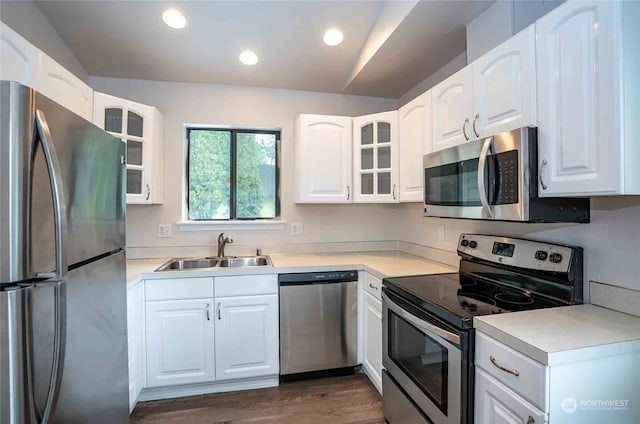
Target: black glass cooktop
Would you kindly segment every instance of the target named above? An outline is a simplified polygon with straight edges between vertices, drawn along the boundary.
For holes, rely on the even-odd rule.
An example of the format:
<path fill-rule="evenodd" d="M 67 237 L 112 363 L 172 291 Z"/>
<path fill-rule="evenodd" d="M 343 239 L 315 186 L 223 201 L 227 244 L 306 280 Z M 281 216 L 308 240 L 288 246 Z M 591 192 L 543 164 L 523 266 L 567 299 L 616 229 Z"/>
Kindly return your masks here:
<path fill-rule="evenodd" d="M 469 275 L 457 273 L 410 276 L 384 279 L 385 289 L 404 298 L 411 303 L 434 314 L 440 318 L 460 328 L 471 328 L 473 316 L 478 316 L 566 305 L 564 302 L 547 297 L 525 289 L 508 287 Z M 518 281 L 517 287 L 527 287 L 526 281 Z"/>

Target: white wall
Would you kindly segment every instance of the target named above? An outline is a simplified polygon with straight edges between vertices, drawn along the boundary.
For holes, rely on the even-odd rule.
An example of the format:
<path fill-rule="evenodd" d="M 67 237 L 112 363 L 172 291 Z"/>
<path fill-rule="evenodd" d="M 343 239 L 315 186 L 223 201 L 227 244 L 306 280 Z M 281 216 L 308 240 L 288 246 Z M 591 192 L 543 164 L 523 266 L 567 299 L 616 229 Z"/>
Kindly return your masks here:
<path fill-rule="evenodd" d="M 395 219 L 400 225 L 399 240 L 455 252 L 460 233 L 465 232 L 516 236 L 582 246 L 585 250 L 585 282 L 592 280 L 633 289 L 640 290 L 640 274 L 637 270 L 640 263 L 640 197 L 621 197 L 593 198 L 591 206 L 591 224 L 530 224 L 427 218 L 422 217 L 422 206 L 414 204 L 402 206 Z M 445 241 L 438 240 L 438 225 L 445 225 Z"/>
<path fill-rule="evenodd" d="M 164 205 L 128 206 L 127 245 L 131 253 L 140 247 L 151 247 L 143 250 L 145 255 L 164 255 L 168 251 L 163 246 L 212 246 L 220 231 L 200 232 L 182 232 L 174 225 L 181 217 L 184 123 L 272 127 L 281 127 L 281 207 L 283 218 L 290 222 L 303 222 L 304 235 L 290 236 L 288 229 L 267 231 L 227 231 L 236 240 L 229 252 L 237 251 L 239 247 L 264 247 L 266 253 L 282 244 L 392 240 L 398 240 L 393 225 L 388 225 L 398 205 L 294 205 L 293 128 L 295 119 L 299 113 L 316 113 L 352 116 L 396 109 L 396 100 L 379 98 L 273 89 L 200 84 L 161 82 L 91 77 L 90 84 L 98 91 L 156 106 L 165 115 L 166 146 Z M 174 224 L 172 238 L 157 238 L 157 226 L 160 222 Z"/>
<path fill-rule="evenodd" d="M 87 82 L 89 77 L 83 66 L 55 30 L 33 1 L 29 0 L 12 1 L 4 0 L 0 0 L 0 20 L 6 24 L 27 40 L 63 66 L 83 81 Z"/>

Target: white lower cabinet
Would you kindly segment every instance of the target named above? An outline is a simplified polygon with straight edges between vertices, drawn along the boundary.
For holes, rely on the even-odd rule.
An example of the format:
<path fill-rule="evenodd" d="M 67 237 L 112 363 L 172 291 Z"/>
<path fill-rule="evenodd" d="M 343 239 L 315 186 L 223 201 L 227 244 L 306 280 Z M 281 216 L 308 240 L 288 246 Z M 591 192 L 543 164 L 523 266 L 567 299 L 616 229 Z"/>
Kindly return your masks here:
<path fill-rule="evenodd" d="M 127 326 L 128 358 L 129 380 L 129 392 L 130 412 L 134 408 L 141 391 L 146 385 L 145 379 L 144 334 L 144 284 L 140 281 L 127 288 Z"/>
<path fill-rule="evenodd" d="M 245 296 L 221 298 L 216 298 L 215 343 L 215 364 L 217 380 L 227 380 L 279 374 L 278 294 L 260 296 Z"/>
<path fill-rule="evenodd" d="M 546 416 L 543 412 L 539 410 L 485 372 L 481 368 L 476 371 L 475 396 L 475 422 L 487 424 L 528 424 L 545 423 Z"/>
<path fill-rule="evenodd" d="M 369 293 L 365 293 L 364 324 L 364 351 L 363 366 L 367 375 L 381 394 L 382 392 L 382 302 Z"/>
<path fill-rule="evenodd" d="M 209 299 L 193 299 L 150 302 L 146 302 L 147 376 L 147 387 L 153 387 L 208 382 L 215 381 L 214 344 L 214 323 L 212 315 L 213 298 Z"/>

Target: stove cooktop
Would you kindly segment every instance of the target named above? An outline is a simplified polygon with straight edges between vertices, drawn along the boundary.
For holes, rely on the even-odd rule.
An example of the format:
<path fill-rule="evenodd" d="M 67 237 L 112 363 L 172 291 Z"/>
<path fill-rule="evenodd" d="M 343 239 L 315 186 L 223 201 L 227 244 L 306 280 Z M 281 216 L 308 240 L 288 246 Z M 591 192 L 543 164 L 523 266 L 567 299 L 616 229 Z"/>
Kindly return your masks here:
<path fill-rule="evenodd" d="M 413 304 L 422 308 L 459 328 L 471 328 L 473 316 L 478 316 L 567 305 L 567 303 L 542 296 L 530 291 L 507 287 L 468 275 L 457 273 L 424 275 L 390 278 L 384 280 L 385 289 L 404 298 Z"/>

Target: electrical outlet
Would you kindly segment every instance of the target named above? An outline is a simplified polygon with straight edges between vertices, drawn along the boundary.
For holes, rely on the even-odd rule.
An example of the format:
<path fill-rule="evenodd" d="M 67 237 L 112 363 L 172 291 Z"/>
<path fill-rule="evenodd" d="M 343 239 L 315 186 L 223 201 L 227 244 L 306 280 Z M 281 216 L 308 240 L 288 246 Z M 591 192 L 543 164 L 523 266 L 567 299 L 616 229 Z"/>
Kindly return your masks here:
<path fill-rule="evenodd" d="M 168 238 L 172 237 L 172 225 L 170 224 L 159 224 L 158 227 L 158 237 L 163 238 Z"/>
<path fill-rule="evenodd" d="M 445 225 L 443 224 L 439 224 L 438 227 L 438 238 L 440 241 L 444 241 L 445 239 L 446 234 L 445 233 Z"/>
<path fill-rule="evenodd" d="M 303 234 L 303 224 L 301 223 L 291 223 L 290 226 L 290 234 L 298 236 Z"/>

